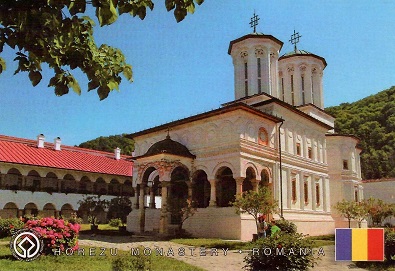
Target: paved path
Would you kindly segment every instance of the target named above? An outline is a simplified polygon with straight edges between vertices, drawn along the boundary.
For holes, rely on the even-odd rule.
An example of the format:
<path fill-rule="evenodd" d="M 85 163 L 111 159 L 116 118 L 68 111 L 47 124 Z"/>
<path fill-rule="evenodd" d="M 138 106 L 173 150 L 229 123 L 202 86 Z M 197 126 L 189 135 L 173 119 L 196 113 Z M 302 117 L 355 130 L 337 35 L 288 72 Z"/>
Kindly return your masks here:
<path fill-rule="evenodd" d="M 168 256 L 188 263 L 210 271 L 214 270 L 221 271 L 243 270 L 244 265 L 243 260 L 246 254 L 241 254 L 236 251 L 228 251 L 226 256 L 224 256 L 224 252 L 220 249 L 217 251 L 219 256 L 211 255 L 211 251 L 207 249 L 206 252 L 206 256 L 200 256 L 199 248 L 195 248 L 193 252 L 193 256 L 191 256 L 191 251 L 192 247 L 182 245 L 167 241 L 160 241 L 150 240 L 145 237 L 136 237 L 96 236 L 82 235 L 79 240 L 79 244 L 85 246 L 91 246 L 111 248 L 117 248 L 120 250 L 130 250 L 139 246 L 150 248 L 154 254 L 155 252 L 155 248 L 163 248 L 164 255 L 165 254 L 170 251 L 174 251 L 174 256 L 170 255 Z M 325 255 L 319 263 L 312 270 L 324 271 L 331 270 L 336 270 L 340 271 L 347 270 L 354 270 L 359 271 L 365 269 L 358 268 L 350 262 L 334 262 L 334 246 L 325 246 L 324 248 Z M 178 249 L 185 249 L 185 256 L 178 255 Z"/>

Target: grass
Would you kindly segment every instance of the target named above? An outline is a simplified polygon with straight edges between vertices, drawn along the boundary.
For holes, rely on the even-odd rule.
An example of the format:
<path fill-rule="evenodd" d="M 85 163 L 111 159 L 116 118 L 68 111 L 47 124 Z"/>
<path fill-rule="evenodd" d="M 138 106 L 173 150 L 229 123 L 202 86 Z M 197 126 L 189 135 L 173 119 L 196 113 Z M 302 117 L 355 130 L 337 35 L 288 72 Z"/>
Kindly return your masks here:
<path fill-rule="evenodd" d="M 229 250 L 248 249 L 251 247 L 251 242 L 234 241 L 230 241 L 219 239 L 207 239 L 201 238 L 197 239 L 191 238 L 186 239 L 172 239 L 169 241 L 184 245 L 199 247 L 203 247 L 228 248 Z M 313 243 L 313 247 L 317 248 L 318 247 L 326 246 L 330 245 L 334 245 L 334 235 L 326 235 L 322 236 L 310 236 L 306 238 L 310 239 Z"/>
<path fill-rule="evenodd" d="M 187 238 L 189 239 L 172 239 L 169 241 L 184 245 L 196 247 L 204 247 L 213 248 L 211 247 L 220 248 L 228 248 L 229 250 L 233 250 L 242 249 L 247 247 L 248 242 L 236 241 L 228 241 L 220 239 L 209 239 L 201 238 L 197 239 L 191 238 Z"/>
<path fill-rule="evenodd" d="M 119 257 L 132 257 L 128 251 L 118 251 L 117 256 L 111 256 L 109 250 L 105 251 L 107 255 L 103 256 L 88 256 L 87 253 L 83 256 L 74 255 L 70 256 L 63 255 L 61 256 L 41 256 L 37 259 L 31 262 L 19 261 L 13 257 L 7 243 L 0 246 L 0 270 L 7 270 L 48 271 L 56 270 L 59 271 L 82 270 L 87 271 L 99 271 L 111 270 L 112 261 Z M 152 255 L 152 270 L 183 270 L 202 271 L 202 269 L 180 261 L 167 257 Z M 85 248 L 86 252 L 89 248 Z M 97 249 L 99 254 L 100 249 Z"/>

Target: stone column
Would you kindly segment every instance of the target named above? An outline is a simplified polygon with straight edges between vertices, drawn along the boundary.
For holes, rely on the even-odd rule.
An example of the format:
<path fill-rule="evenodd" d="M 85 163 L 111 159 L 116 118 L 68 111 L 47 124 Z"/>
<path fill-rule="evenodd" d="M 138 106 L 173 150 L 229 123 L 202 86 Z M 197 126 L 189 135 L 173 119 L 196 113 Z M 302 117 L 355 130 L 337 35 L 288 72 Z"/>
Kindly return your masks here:
<path fill-rule="evenodd" d="M 237 177 L 236 179 L 235 177 L 236 185 L 236 196 L 237 196 L 241 195 L 243 191 L 242 192 L 242 188 L 243 182 L 245 178 L 241 177 Z"/>
<path fill-rule="evenodd" d="M 187 181 L 186 184 L 187 182 L 188 190 L 188 198 L 192 200 L 193 190 L 193 185 L 192 181 Z"/>
<path fill-rule="evenodd" d="M 140 225 L 140 233 L 144 233 L 145 231 L 145 213 L 144 196 L 144 184 L 141 184 L 140 187 L 140 196 L 139 200 L 140 210 L 140 215 L 139 219 Z"/>
<path fill-rule="evenodd" d="M 155 197 L 154 188 L 152 187 L 150 187 L 150 202 L 149 206 L 151 209 L 155 209 L 156 207 L 155 201 Z"/>
<path fill-rule="evenodd" d="M 167 232 L 167 228 L 168 218 L 167 213 L 168 215 L 167 208 L 167 200 L 168 188 L 169 182 L 163 182 L 162 180 L 162 197 L 160 222 L 159 229 L 159 233 L 164 234 L 168 233 Z"/>
<path fill-rule="evenodd" d="M 140 193 L 139 188 L 138 190 L 136 185 L 135 190 L 135 200 L 134 207 L 135 209 L 139 209 L 139 197 Z"/>
<path fill-rule="evenodd" d="M 254 191 L 258 192 L 259 188 L 259 184 L 260 180 L 254 179 L 252 179 L 251 182 L 253 187 L 253 191 Z"/>
<path fill-rule="evenodd" d="M 60 214 L 60 211 L 56 210 L 55 211 L 55 215 L 54 213 L 55 217 L 55 218 L 59 218 Z"/>
<path fill-rule="evenodd" d="M 211 187 L 210 192 L 210 196 L 209 207 L 217 207 L 216 196 L 216 188 L 217 180 L 213 179 L 211 180 L 209 180 L 210 186 Z"/>

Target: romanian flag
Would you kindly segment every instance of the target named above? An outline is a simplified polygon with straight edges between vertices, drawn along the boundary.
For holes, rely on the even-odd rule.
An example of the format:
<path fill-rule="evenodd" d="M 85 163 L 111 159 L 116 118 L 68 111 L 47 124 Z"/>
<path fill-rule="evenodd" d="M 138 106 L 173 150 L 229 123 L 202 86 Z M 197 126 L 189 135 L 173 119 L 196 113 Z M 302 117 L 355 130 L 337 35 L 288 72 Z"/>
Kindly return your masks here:
<path fill-rule="evenodd" d="M 354 229 L 346 228 L 342 229 L 336 229 L 335 242 L 335 261 L 384 261 L 384 229 L 376 228 L 372 229 L 352 228 Z"/>

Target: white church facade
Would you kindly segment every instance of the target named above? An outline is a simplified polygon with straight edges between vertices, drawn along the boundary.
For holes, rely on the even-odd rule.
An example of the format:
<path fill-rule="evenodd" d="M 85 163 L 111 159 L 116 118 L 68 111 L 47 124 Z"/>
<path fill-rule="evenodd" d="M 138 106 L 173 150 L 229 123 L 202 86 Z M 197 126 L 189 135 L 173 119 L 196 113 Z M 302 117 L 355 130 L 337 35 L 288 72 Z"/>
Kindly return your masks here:
<path fill-rule="evenodd" d="M 306 234 L 316 235 L 333 233 L 335 228 L 345 226 L 345 221 L 334 212 L 332 206 L 341 199 L 360 200 L 364 197 L 361 184 L 360 151 L 357 147 L 358 139 L 352 136 L 335 134 L 333 129 L 335 119 L 324 111 L 323 90 L 323 72 L 327 64 L 324 58 L 296 48 L 292 52 L 279 56 L 283 43 L 271 35 L 252 33 L 230 42 L 228 53 L 232 57 L 234 68 L 234 101 L 224 104 L 218 109 L 155 127 L 129 135 L 135 142 L 133 185 L 136 190 L 135 207 L 128 217 L 128 230 L 137 232 L 154 231 L 165 234 L 175 230 L 174 219 L 165 206 L 168 198 L 191 198 L 198 206 L 196 214 L 184 223 L 183 228 L 197 237 L 213 237 L 248 240 L 256 230 L 253 218 L 248 215 L 237 215 L 230 203 L 245 190 L 256 190 L 260 186 L 266 186 L 270 188 L 284 218 L 294 222 L 300 231 Z M 161 207 L 154 201 L 161 196 Z M 294 33 L 293 38 L 299 37 Z"/>

